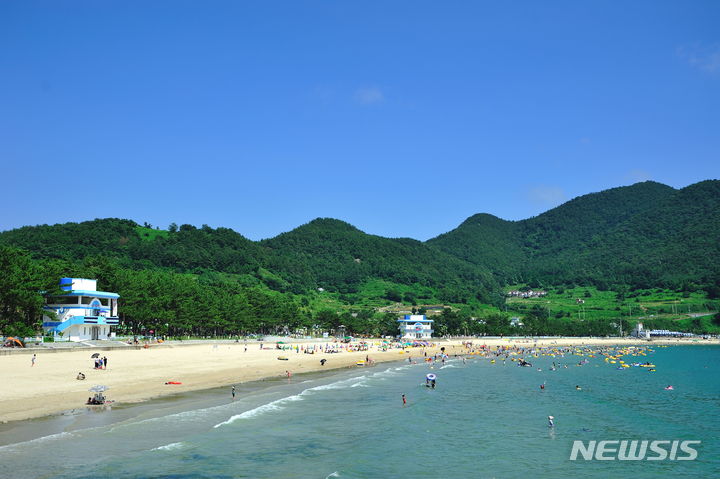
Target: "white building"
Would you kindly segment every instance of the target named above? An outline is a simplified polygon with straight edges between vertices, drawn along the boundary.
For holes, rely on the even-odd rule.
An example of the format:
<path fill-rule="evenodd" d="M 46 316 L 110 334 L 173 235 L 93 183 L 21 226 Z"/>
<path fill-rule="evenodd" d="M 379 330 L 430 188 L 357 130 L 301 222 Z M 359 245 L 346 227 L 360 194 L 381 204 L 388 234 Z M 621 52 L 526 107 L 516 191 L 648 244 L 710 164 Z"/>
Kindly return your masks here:
<path fill-rule="evenodd" d="M 633 330 L 631 334 L 631 336 L 639 338 L 650 339 L 650 332 L 645 330 L 642 323 L 638 322 Z"/>
<path fill-rule="evenodd" d="M 431 339 L 433 331 L 432 326 L 433 320 L 427 319 L 425 315 L 404 315 L 404 317 L 398 320 L 401 338 L 413 340 L 422 339 Z"/>
<path fill-rule="evenodd" d="M 65 294 L 46 296 L 46 304 L 43 309 L 55 312 L 57 319 L 52 319 L 48 316 L 43 316 L 43 329 L 48 333 L 52 333 L 56 340 L 78 341 L 87 340 L 104 340 L 110 337 L 111 327 L 118 325 L 118 302 L 119 294 L 108 292 L 97 291 L 96 280 L 77 278 L 60 278 L 60 289 L 66 292 Z"/>

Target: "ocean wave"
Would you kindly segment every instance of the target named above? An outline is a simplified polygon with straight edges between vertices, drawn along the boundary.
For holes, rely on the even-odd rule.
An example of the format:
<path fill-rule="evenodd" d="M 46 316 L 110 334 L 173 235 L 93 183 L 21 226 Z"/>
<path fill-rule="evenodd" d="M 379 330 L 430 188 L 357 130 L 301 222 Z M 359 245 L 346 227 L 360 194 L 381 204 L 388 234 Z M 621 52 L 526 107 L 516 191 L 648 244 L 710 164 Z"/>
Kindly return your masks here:
<path fill-rule="evenodd" d="M 362 387 L 367 388 L 372 387 L 368 385 L 367 382 L 359 382 L 350 386 L 351 388 Z"/>
<path fill-rule="evenodd" d="M 172 443 L 154 448 L 151 450 L 156 451 L 168 451 L 177 450 L 183 448 L 186 444 L 182 442 L 175 442 L 177 443 Z"/>
<path fill-rule="evenodd" d="M 399 372 L 396 372 L 407 368 L 398 367 L 400 368 L 395 368 L 391 367 L 384 370 L 383 371 L 379 371 L 371 375 L 371 378 L 378 378 L 397 377 L 403 375 Z"/>
<path fill-rule="evenodd" d="M 311 388 L 305 390 L 300 393 L 301 395 L 318 391 L 330 390 L 343 389 L 347 387 L 352 387 L 353 384 L 366 379 L 366 375 L 361 375 L 327 384 L 322 385 Z"/>
<path fill-rule="evenodd" d="M 159 423 L 185 421 L 201 420 L 219 410 L 226 409 L 232 406 L 232 403 L 204 408 L 195 409 L 169 414 L 151 417 L 145 419 L 137 420 L 133 418 L 113 425 L 109 428 L 108 433 L 117 432 L 126 428 L 135 427 L 149 423 Z"/>
<path fill-rule="evenodd" d="M 300 401 L 304 399 L 299 395 L 295 395 L 283 398 L 282 398 L 246 411 L 240 414 L 234 415 L 227 420 L 213 426 L 213 428 L 217 428 L 234 423 L 238 420 L 253 418 L 271 411 L 278 411 L 283 409 L 282 404 L 289 402 Z"/>
<path fill-rule="evenodd" d="M 0 450 L 11 450 L 19 446 L 23 446 L 31 444 L 38 444 L 49 441 L 56 440 L 72 436 L 75 435 L 71 432 L 62 432 L 59 433 L 41 437 L 26 441 L 10 444 L 4 446 L 0 446 Z"/>

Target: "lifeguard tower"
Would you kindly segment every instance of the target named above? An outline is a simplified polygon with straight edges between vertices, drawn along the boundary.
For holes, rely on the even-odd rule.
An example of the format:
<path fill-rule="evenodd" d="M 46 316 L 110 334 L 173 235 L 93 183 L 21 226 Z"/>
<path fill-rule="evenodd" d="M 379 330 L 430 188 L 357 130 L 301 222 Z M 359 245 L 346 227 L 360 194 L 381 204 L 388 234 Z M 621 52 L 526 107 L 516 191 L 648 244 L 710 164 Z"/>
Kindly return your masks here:
<path fill-rule="evenodd" d="M 105 340 L 110 337 L 111 327 L 119 324 L 118 303 L 119 293 L 97 291 L 97 280 L 80 278 L 60 278 L 60 289 L 67 293 L 59 295 L 46 296 L 45 310 L 55 312 L 58 320 L 53 320 L 47 316 L 43 316 L 43 329 L 48 333 L 53 334 L 55 340 L 79 341 L 88 340 Z"/>
<path fill-rule="evenodd" d="M 403 318 L 398 319 L 401 339 L 417 340 L 420 339 L 431 339 L 433 331 L 432 326 L 433 320 L 427 319 L 425 315 L 404 315 Z"/>

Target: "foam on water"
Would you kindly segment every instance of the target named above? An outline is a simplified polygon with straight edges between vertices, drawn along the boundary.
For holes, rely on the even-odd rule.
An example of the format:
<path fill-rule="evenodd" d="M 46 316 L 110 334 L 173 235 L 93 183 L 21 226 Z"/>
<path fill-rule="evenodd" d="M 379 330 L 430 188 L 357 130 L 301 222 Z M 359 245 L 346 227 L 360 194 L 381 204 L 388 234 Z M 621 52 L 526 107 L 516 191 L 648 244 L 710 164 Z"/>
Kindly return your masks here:
<path fill-rule="evenodd" d="M 381 379 L 400 375 L 399 371 L 407 369 L 408 366 L 392 367 L 376 372 L 369 376 L 363 375 L 355 376 L 330 383 L 308 388 L 295 395 L 275 400 L 231 417 L 227 420 L 212 426 L 215 428 L 231 424 L 237 420 L 253 418 L 266 413 L 284 409 L 283 404 L 289 402 L 302 400 L 304 396 L 312 395 L 312 394 L 325 391 L 340 390 L 350 388 L 367 388 L 371 387 L 368 383 L 369 379 L 377 378 Z M 301 384 L 308 382 L 304 380 Z"/>
<path fill-rule="evenodd" d="M 357 387 L 367 388 L 372 387 L 366 383 L 368 382 L 359 382 L 352 385 L 351 388 L 359 388 Z"/>
<path fill-rule="evenodd" d="M 25 446 L 44 443 L 49 441 L 60 440 L 64 438 L 68 438 L 74 435 L 73 433 L 69 432 L 62 432 L 60 433 L 54 434 L 37 438 L 27 441 L 11 444 L 0 446 L 0 451 L 11 451 Z"/>
<path fill-rule="evenodd" d="M 458 368 L 459 366 L 452 364 L 447 364 L 439 368 L 442 370 L 442 369 L 451 368 Z"/>
<path fill-rule="evenodd" d="M 187 445 L 183 442 L 175 442 L 177 443 L 172 443 L 162 446 L 157 447 L 152 449 L 154 451 L 170 451 L 177 450 L 181 449 Z"/>
<path fill-rule="evenodd" d="M 318 391 L 344 389 L 348 387 L 352 387 L 352 384 L 366 379 L 366 375 L 361 375 L 338 381 L 306 389 L 307 390 L 302 391 L 301 395 Z"/>
<path fill-rule="evenodd" d="M 237 415 L 232 416 L 227 420 L 213 426 L 213 428 L 219 428 L 219 427 L 231 424 L 241 419 L 248 419 L 273 411 L 284 410 L 283 404 L 288 402 L 299 401 L 303 400 L 300 394 L 276 400 L 249 410 Z"/>

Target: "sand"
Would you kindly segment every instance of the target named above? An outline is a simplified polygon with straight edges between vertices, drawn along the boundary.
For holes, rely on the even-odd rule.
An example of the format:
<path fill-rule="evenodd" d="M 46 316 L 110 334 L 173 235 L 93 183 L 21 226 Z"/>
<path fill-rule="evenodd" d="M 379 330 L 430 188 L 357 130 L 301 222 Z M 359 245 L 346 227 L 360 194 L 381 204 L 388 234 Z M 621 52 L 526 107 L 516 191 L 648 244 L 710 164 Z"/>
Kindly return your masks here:
<path fill-rule="evenodd" d="M 376 340 L 369 351 L 309 354 L 260 348 L 258 343 L 248 343 L 246 352 L 244 343 L 206 343 L 190 345 L 176 344 L 152 345 L 148 348 L 88 349 L 64 351 L 48 351 L 43 349 L 18 351 L 0 356 L 0 376 L 3 380 L 3 386 L 0 390 L 0 422 L 4 422 L 46 416 L 81 407 L 91 394 L 87 389 L 96 384 L 110 386 L 107 397 L 118 403 L 136 402 L 187 391 L 213 388 L 266 378 L 286 376 L 286 370 L 295 375 L 307 372 L 353 367 L 367 356 L 376 362 L 396 361 L 422 357 L 425 350 L 430 356 L 444 346 L 449 354 L 462 353 L 462 339 L 438 342 L 434 348 L 380 351 Z M 639 340 L 616 339 L 560 338 L 535 340 L 481 339 L 470 339 L 476 345 L 556 346 L 634 344 L 718 344 L 718 340 L 708 341 L 669 340 L 648 342 Z M 90 355 L 96 351 L 108 358 L 108 369 L 95 370 Z M 87 375 L 84 381 L 76 380 L 79 371 Z M 166 385 L 167 381 L 179 381 L 182 385 Z M 32 352 L 37 354 L 35 365 L 31 365 Z M 319 362 L 323 358 L 328 360 L 323 367 Z M 278 360 L 279 356 L 287 357 L 288 361 Z"/>

